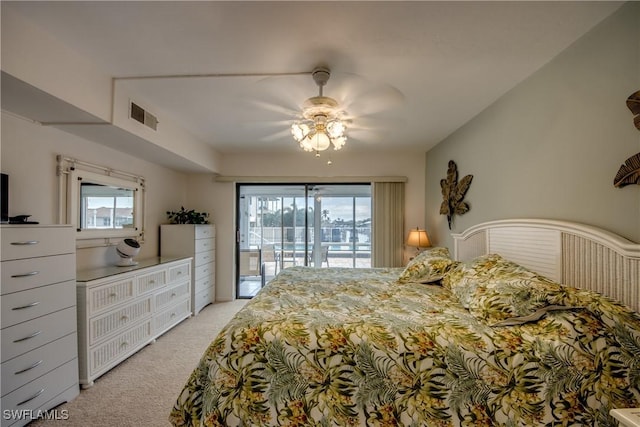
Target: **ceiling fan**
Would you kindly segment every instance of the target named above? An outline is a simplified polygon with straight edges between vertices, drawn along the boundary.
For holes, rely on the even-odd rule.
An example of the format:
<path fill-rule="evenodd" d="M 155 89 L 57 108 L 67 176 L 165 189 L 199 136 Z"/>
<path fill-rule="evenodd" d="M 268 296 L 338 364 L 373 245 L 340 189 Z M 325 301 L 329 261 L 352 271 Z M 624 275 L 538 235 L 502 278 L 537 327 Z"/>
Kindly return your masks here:
<path fill-rule="evenodd" d="M 346 123 L 342 118 L 342 113 L 336 100 L 323 94 L 323 89 L 330 77 L 330 70 L 325 67 L 316 67 L 312 72 L 312 77 L 319 90 L 319 94 L 304 101 L 302 108 L 302 119 L 293 123 L 291 127 L 291 132 L 294 138 L 305 151 L 315 151 L 318 157 L 320 151 L 324 151 L 333 145 L 335 150 L 341 149 L 346 142 Z"/>
<path fill-rule="evenodd" d="M 332 96 L 325 95 L 324 89 L 332 76 L 332 72 L 327 66 L 317 66 L 309 73 L 318 89 L 318 94 L 306 99 L 301 103 L 292 99 L 293 92 L 300 94 L 300 90 L 294 90 L 298 86 L 291 86 L 291 81 L 278 76 L 264 80 L 271 89 L 270 101 L 251 101 L 256 105 L 278 114 L 285 114 L 288 118 L 284 120 L 272 121 L 271 124 L 286 127 L 271 136 L 265 136 L 264 140 L 274 140 L 289 134 L 306 151 L 315 152 L 317 157 L 323 151 L 332 147 L 337 150 L 344 146 L 348 138 L 364 141 L 378 137 L 381 132 L 389 128 L 392 121 L 395 125 L 398 120 L 379 114 L 387 111 L 400 104 L 404 99 L 404 95 L 397 89 L 389 85 L 374 83 L 356 74 L 345 72 L 334 73 L 330 88 Z M 280 98 L 281 102 L 273 103 L 273 98 Z"/>

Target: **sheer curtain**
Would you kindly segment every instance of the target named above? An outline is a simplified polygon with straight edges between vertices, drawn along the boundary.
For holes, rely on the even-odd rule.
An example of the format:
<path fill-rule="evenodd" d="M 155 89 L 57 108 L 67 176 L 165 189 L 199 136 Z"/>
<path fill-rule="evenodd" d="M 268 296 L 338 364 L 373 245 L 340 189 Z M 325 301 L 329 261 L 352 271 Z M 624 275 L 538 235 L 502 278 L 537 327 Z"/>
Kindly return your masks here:
<path fill-rule="evenodd" d="M 401 267 L 403 263 L 405 192 L 404 182 L 373 182 L 372 187 L 372 203 L 373 207 L 372 218 L 372 267 Z"/>

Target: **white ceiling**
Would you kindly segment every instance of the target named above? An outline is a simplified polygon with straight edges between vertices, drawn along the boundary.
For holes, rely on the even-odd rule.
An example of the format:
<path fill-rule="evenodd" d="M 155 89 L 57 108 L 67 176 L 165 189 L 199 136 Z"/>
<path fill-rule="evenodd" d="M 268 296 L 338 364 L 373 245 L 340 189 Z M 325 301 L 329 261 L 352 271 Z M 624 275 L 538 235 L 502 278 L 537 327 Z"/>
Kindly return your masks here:
<path fill-rule="evenodd" d="M 2 2 L 2 8 L 11 7 L 92 61 L 112 77 L 124 77 L 245 73 L 256 74 L 310 72 L 316 65 L 328 65 L 333 72 L 323 94 L 336 98 L 351 119 L 347 149 L 355 152 L 362 149 L 426 151 L 530 75 L 620 6 L 620 2 L 481 2 L 309 2 L 205 2 Z M 121 79 L 117 82 L 136 90 L 161 120 L 168 115 L 223 153 L 266 150 L 299 150 L 288 133 L 291 121 L 305 99 L 318 94 L 310 74 L 281 76 Z"/>

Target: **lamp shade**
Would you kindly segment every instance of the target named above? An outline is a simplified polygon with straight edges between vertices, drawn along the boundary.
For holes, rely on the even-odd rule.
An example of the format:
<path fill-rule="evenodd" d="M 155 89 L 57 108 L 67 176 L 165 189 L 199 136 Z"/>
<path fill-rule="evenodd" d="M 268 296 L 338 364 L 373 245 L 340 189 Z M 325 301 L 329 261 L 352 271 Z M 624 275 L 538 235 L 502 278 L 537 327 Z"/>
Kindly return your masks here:
<path fill-rule="evenodd" d="M 409 246 L 413 246 L 418 248 L 423 247 L 427 247 L 431 246 L 431 244 L 426 230 L 417 228 L 411 230 L 407 238 L 406 243 Z"/>

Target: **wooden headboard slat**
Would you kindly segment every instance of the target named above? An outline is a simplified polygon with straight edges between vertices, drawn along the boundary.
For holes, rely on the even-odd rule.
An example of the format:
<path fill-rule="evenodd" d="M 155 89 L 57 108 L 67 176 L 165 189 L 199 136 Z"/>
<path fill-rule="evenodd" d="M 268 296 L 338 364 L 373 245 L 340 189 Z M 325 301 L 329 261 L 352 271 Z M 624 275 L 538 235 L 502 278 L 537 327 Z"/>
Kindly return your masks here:
<path fill-rule="evenodd" d="M 489 253 L 497 253 L 508 259 L 559 282 L 582 289 L 593 290 L 623 303 L 640 313 L 640 245 L 601 229 L 583 224 L 561 221 L 538 219 L 511 219 L 488 222 L 474 226 L 459 234 L 454 234 L 454 258 L 458 260 L 467 260 Z"/>

